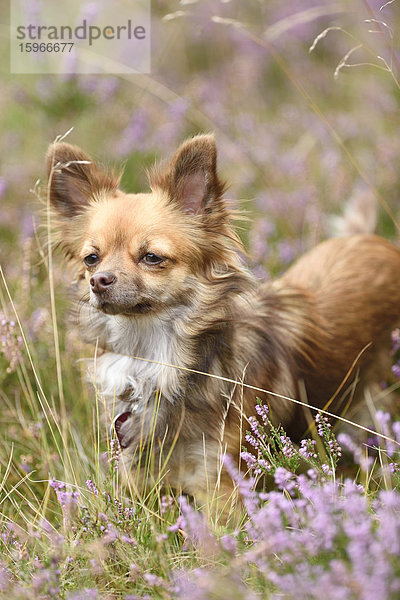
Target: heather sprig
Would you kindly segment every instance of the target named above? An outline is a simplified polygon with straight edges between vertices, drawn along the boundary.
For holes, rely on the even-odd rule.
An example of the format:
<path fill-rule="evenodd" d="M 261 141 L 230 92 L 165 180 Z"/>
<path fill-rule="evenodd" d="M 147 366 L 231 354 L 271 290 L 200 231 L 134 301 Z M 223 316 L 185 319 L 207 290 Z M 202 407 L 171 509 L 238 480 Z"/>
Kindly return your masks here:
<path fill-rule="evenodd" d="M 258 400 L 255 408 L 258 418 L 252 415 L 247 419 L 251 429 L 246 434 L 245 439 L 248 445 L 248 449 L 244 447 L 240 457 L 246 462 L 249 469 L 257 476 L 268 474 L 273 475 L 276 469 L 281 466 L 290 471 L 296 472 L 300 463 L 299 455 L 294 445 L 281 426 L 274 426 L 269 417 L 269 408 Z"/>
<path fill-rule="evenodd" d="M 396 378 L 400 380 L 400 329 L 396 328 L 392 333 L 392 356 L 393 358 L 392 371 Z"/>
<path fill-rule="evenodd" d="M 22 358 L 23 340 L 17 329 L 15 320 L 9 319 L 3 314 L 0 311 L 0 355 L 2 355 L 7 362 L 6 373 L 13 373 L 17 368 Z"/>
<path fill-rule="evenodd" d="M 318 412 L 315 418 L 315 422 L 318 435 L 322 438 L 329 461 L 331 466 L 334 471 L 342 454 L 341 448 L 332 430 L 332 426 L 327 416 L 324 415 L 320 412 Z"/>
<path fill-rule="evenodd" d="M 276 427 L 271 421 L 268 415 L 268 406 L 263 404 L 258 400 L 255 408 L 258 418 L 252 416 L 248 419 L 251 429 L 245 436 L 249 448 L 243 448 L 241 455 L 242 460 L 246 463 L 248 468 L 255 476 L 268 475 L 275 476 L 278 469 L 286 472 L 297 473 L 301 464 L 305 462 L 319 473 L 321 477 L 328 477 L 333 476 L 342 452 L 341 448 L 333 432 L 328 418 L 321 413 L 317 413 L 315 420 L 316 431 L 321 438 L 325 449 L 325 456 L 318 451 L 316 440 L 309 438 L 302 440 L 298 446 L 293 443 L 281 426 Z"/>

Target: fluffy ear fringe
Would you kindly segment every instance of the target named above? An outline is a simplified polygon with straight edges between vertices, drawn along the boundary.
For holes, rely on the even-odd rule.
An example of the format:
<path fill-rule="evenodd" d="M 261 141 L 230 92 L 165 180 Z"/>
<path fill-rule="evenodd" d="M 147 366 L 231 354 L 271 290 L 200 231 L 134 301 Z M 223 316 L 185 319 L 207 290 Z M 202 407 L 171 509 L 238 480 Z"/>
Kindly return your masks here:
<path fill-rule="evenodd" d="M 198 135 L 182 144 L 170 160 L 166 167 L 155 166 L 148 174 L 151 189 L 162 189 L 168 196 L 170 201 L 178 205 L 184 213 L 195 214 L 209 212 L 216 203 L 220 203 L 221 198 L 226 188 L 225 184 L 219 179 L 217 172 L 217 152 L 214 135 Z"/>
<path fill-rule="evenodd" d="M 90 199 L 95 198 L 102 194 L 114 194 L 118 188 L 120 181 L 120 175 L 106 170 L 97 165 L 79 147 L 66 143 L 56 143 L 49 146 L 46 161 L 49 185 L 50 201 L 53 208 L 59 215 L 70 218 L 80 213 L 87 207 Z"/>

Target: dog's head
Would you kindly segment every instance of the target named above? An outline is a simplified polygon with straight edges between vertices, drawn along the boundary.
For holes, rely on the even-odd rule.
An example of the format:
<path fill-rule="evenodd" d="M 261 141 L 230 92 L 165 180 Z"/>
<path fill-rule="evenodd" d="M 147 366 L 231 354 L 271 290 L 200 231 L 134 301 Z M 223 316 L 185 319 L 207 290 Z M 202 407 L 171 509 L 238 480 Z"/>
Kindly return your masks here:
<path fill-rule="evenodd" d="M 222 198 L 224 187 L 217 174 L 216 165 L 217 153 L 213 135 L 202 135 L 185 142 L 176 152 L 165 168 L 156 167 L 149 173 L 150 193 L 126 194 L 119 187 L 119 177 L 105 171 L 88 157 L 80 148 L 64 143 L 57 143 L 50 146 L 47 156 L 49 183 L 49 198 L 59 241 L 69 259 L 77 265 L 80 276 L 86 279 L 92 307 L 109 314 L 141 314 L 182 304 L 188 297 L 196 278 L 229 265 L 234 259 L 237 240 L 229 225 L 229 213 Z"/>

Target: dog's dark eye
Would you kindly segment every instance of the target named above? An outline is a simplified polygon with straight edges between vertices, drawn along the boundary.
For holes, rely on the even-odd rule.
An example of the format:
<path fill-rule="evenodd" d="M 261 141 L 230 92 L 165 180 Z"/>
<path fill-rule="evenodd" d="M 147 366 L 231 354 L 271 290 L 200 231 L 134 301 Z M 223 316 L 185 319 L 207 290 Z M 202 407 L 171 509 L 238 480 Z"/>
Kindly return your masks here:
<path fill-rule="evenodd" d="M 142 259 L 142 260 L 145 264 L 152 265 L 157 265 L 164 261 L 164 258 L 157 255 L 153 253 L 147 253 Z"/>
<path fill-rule="evenodd" d="M 89 255 L 84 258 L 84 261 L 87 266 L 92 266 L 96 264 L 99 260 L 99 259 L 98 255 L 94 254 L 95 253 Z"/>

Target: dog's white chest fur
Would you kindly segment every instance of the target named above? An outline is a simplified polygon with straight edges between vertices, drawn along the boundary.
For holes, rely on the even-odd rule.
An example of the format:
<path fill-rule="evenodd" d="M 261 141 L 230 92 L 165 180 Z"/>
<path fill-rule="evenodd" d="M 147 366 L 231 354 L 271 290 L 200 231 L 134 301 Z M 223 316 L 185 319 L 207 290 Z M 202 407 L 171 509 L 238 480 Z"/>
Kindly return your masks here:
<path fill-rule="evenodd" d="M 102 395 L 110 399 L 129 394 L 129 399 L 136 400 L 142 399 L 147 401 L 157 389 L 166 398 L 171 400 L 176 390 L 177 382 L 177 376 L 176 369 L 166 366 L 176 364 L 175 351 L 176 345 L 173 324 L 173 319 L 166 319 L 142 316 L 138 319 L 121 316 L 108 316 L 102 318 L 101 323 L 96 323 L 97 335 L 101 346 L 103 339 L 110 351 L 106 352 L 93 361 L 93 375 L 94 383 Z"/>

